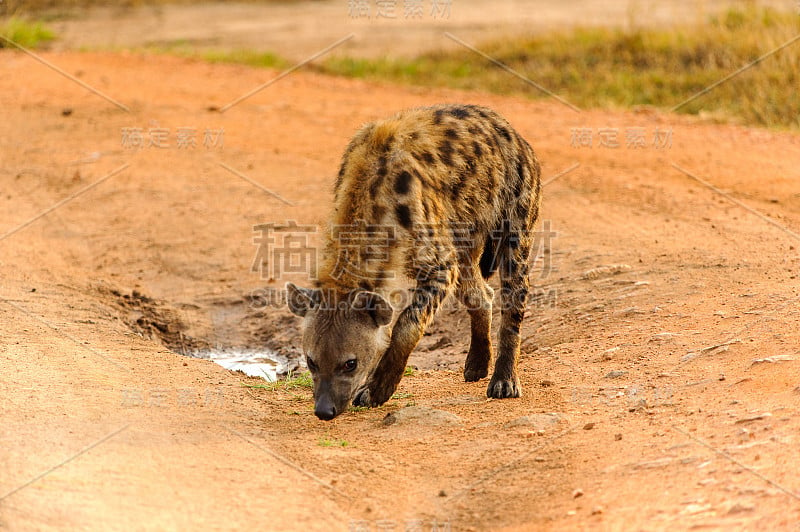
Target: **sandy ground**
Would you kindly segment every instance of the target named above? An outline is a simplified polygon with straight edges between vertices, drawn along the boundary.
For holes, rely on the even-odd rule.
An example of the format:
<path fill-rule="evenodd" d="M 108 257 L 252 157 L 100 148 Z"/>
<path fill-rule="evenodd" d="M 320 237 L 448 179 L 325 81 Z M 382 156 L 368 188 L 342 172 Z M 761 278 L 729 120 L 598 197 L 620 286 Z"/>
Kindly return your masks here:
<path fill-rule="evenodd" d="M 535 34 L 546 30 L 584 26 L 634 27 L 643 26 L 661 26 L 703 20 L 708 15 L 728 6 L 740 4 L 737 0 L 673 0 L 669 2 L 653 0 L 564 0 L 557 2 L 546 0 L 505 0 L 501 2 L 486 0 L 322 0 L 318 1 L 262 4 L 212 3 L 177 5 L 143 6 L 138 8 L 97 8 L 55 12 L 59 19 L 50 24 L 60 37 L 56 47 L 64 49 L 155 46 L 194 50 L 215 50 L 246 49 L 274 52 L 280 56 L 299 61 L 353 33 L 353 38 L 342 45 L 334 53 L 368 57 L 391 56 L 412 56 L 428 50 L 453 49 L 461 45 L 443 36 L 446 31 L 460 39 L 475 44 L 501 36 Z M 760 4 L 787 10 L 797 9 L 792 0 L 758 0 Z"/>
<path fill-rule="evenodd" d="M 607 529 L 797 529 L 800 516 L 797 446 L 800 435 L 798 272 L 800 265 L 800 135 L 722 125 L 656 112 L 576 112 L 555 101 L 537 101 L 441 90 L 417 90 L 324 77 L 299 71 L 222 113 L 212 112 L 272 78 L 274 72 L 129 53 L 46 53 L 43 58 L 128 108 L 124 110 L 18 51 L 0 53 L 0 467 L 0 527 L 15 530 L 85 529 L 204 529 L 337 530 L 448 526 L 452 530 Z M 524 323 L 521 369 L 524 396 L 519 400 L 486 401 L 486 382 L 462 383 L 460 370 L 468 339 L 467 314 L 454 308 L 442 312 L 410 361 L 420 369 L 402 381 L 397 397 L 381 408 L 345 414 L 328 424 L 315 419 L 308 389 L 270 391 L 242 386 L 256 381 L 180 353 L 204 347 L 268 347 L 297 352 L 299 323 L 283 307 L 259 305 L 259 296 L 303 275 L 252 273 L 257 223 L 323 224 L 339 155 L 358 125 L 406 107 L 446 101 L 491 105 L 510 119 L 540 154 L 546 181 L 540 252 L 532 276 L 536 291 Z M 384 417 L 414 404 L 420 413 L 386 426 Z M 146 146 L 131 146 L 131 128 L 141 128 Z M 576 145 L 577 132 L 592 133 L 592 147 Z M 640 147 L 628 146 L 627 139 L 644 138 Z"/>

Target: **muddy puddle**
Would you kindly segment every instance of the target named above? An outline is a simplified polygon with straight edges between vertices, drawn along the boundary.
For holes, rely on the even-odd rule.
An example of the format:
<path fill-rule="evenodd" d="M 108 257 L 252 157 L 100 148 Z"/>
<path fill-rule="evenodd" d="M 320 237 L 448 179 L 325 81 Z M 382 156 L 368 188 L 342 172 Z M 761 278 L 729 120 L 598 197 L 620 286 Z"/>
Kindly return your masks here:
<path fill-rule="evenodd" d="M 197 358 L 208 359 L 231 371 L 238 371 L 252 377 L 259 377 L 271 382 L 275 382 L 279 375 L 284 375 L 290 370 L 292 365 L 289 359 L 273 352 L 267 351 L 227 350 L 203 350 L 189 355 Z"/>
<path fill-rule="evenodd" d="M 129 293 L 117 289 L 100 288 L 100 292 L 118 309 L 122 319 L 133 331 L 142 336 L 159 342 L 167 348 L 181 355 L 210 360 L 231 371 L 239 371 L 246 375 L 275 382 L 280 376 L 303 369 L 297 320 L 288 311 L 267 313 L 254 308 L 243 298 L 199 300 L 190 304 L 172 302 L 149 297 L 135 290 Z"/>

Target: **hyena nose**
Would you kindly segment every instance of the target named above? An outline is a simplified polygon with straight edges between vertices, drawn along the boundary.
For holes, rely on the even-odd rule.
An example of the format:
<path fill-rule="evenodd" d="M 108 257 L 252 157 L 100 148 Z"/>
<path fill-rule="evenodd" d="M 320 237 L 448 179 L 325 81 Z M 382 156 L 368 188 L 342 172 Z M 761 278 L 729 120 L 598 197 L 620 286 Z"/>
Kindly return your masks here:
<path fill-rule="evenodd" d="M 333 419 L 337 414 L 336 408 L 333 404 L 329 402 L 322 401 L 315 404 L 315 414 L 319 419 L 327 421 Z"/>

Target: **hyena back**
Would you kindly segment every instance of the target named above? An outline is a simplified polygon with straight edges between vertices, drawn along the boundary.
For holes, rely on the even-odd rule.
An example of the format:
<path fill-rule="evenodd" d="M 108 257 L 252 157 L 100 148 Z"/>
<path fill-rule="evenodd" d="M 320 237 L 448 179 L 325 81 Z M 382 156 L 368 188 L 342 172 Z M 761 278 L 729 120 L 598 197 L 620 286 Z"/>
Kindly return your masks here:
<path fill-rule="evenodd" d="M 502 292 L 502 310 L 498 354 L 486 395 L 495 398 L 517 397 L 522 394 L 516 370 L 520 347 L 520 329 L 529 288 L 529 258 L 540 201 L 540 166 L 529 144 L 504 119 L 488 108 L 470 105 L 443 105 L 404 111 L 389 119 L 364 126 L 354 137 L 344 153 L 335 187 L 334 208 L 316 288 L 306 289 L 287 283 L 289 308 L 304 319 L 303 346 L 314 381 L 315 413 L 321 419 L 332 419 L 352 404 L 375 407 L 390 399 L 402 377 L 406 361 L 445 298 L 454 293 L 467 307 L 471 320 L 471 342 L 464 369 L 465 381 L 477 381 L 487 376 L 493 349 L 490 335 L 493 293 L 486 280 L 499 269 Z M 388 290 L 402 273 L 414 282 L 409 304 L 395 317 L 387 298 Z"/>

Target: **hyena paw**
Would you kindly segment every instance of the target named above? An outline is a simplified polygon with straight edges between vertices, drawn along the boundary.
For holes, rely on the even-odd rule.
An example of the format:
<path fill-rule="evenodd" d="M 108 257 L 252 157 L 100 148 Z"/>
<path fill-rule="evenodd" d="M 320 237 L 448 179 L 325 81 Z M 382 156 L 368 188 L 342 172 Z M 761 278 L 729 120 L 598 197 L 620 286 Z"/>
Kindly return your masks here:
<path fill-rule="evenodd" d="M 372 405 L 370 399 L 370 393 L 368 388 L 365 387 L 357 391 L 353 401 L 353 405 L 359 407 L 371 407 Z"/>
<path fill-rule="evenodd" d="M 484 378 L 488 375 L 488 368 L 474 369 L 476 368 L 465 368 L 464 373 L 464 378 L 465 382 L 475 382 L 480 380 Z"/>
<path fill-rule="evenodd" d="M 393 390 L 379 389 L 372 389 L 369 387 L 365 387 L 356 393 L 353 403 L 354 406 L 365 407 L 376 407 L 380 406 L 390 399 L 391 395 L 393 394 Z"/>
<path fill-rule="evenodd" d="M 500 399 L 505 398 L 516 398 L 522 395 L 521 387 L 517 378 L 504 379 L 493 377 L 487 389 L 487 397 Z"/>

